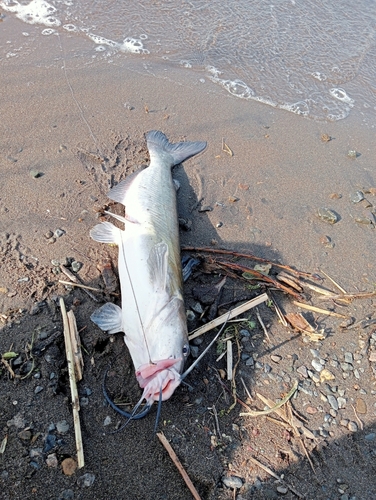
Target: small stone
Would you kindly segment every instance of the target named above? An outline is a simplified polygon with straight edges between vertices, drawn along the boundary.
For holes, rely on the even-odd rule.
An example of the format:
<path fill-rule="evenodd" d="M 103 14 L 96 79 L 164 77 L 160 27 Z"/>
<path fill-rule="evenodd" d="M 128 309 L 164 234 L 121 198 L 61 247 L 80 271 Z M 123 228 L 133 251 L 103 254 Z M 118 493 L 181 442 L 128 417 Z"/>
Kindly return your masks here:
<path fill-rule="evenodd" d="M 82 263 L 77 261 L 73 261 L 71 264 L 72 269 L 74 272 L 78 272 L 82 267 L 83 264 Z"/>
<path fill-rule="evenodd" d="M 73 458 L 69 457 L 69 458 L 64 459 L 61 464 L 61 465 L 64 475 L 69 476 L 73 475 L 75 472 L 77 468 L 77 463 Z"/>
<path fill-rule="evenodd" d="M 43 176 L 43 173 L 36 169 L 31 169 L 29 172 L 30 176 L 33 178 L 39 178 Z"/>
<path fill-rule="evenodd" d="M 199 354 L 199 350 L 198 346 L 191 345 L 190 348 L 190 353 L 194 359 L 198 358 Z"/>
<path fill-rule="evenodd" d="M 278 355 L 274 355 L 274 354 L 270 356 L 271 360 L 276 363 L 278 363 L 282 360 L 282 356 Z"/>
<path fill-rule="evenodd" d="M 46 239 L 49 239 L 53 237 L 53 233 L 50 229 L 49 231 L 46 231 L 48 232 L 44 234 L 46 235 L 44 235 Z"/>
<path fill-rule="evenodd" d="M 66 233 L 64 230 L 60 229 L 56 229 L 54 233 L 54 237 L 57 238 L 58 238 L 62 236 Z"/>
<path fill-rule="evenodd" d="M 356 159 L 359 155 L 360 157 L 360 153 L 359 153 L 355 150 L 348 150 L 347 155 L 349 158 L 354 159 Z"/>
<path fill-rule="evenodd" d="M 305 378 L 308 378 L 308 373 L 307 368 L 303 365 L 299 367 L 298 367 L 296 371 Z"/>
<path fill-rule="evenodd" d="M 367 412 L 367 406 L 364 400 L 360 398 L 357 398 L 356 401 L 355 407 L 357 412 L 360 414 L 366 414 Z"/>
<path fill-rule="evenodd" d="M 346 399 L 342 397 L 338 397 L 337 400 L 338 404 L 338 408 L 341 409 L 345 408 L 346 406 L 347 401 Z"/>
<path fill-rule="evenodd" d="M 338 215 L 332 210 L 325 207 L 318 208 L 317 215 L 322 221 L 327 222 L 331 224 L 335 224 L 339 219 Z"/>
<path fill-rule="evenodd" d="M 323 382 L 329 380 L 334 380 L 335 378 L 335 377 L 332 372 L 324 368 L 321 372 L 320 375 L 320 381 Z"/>
<path fill-rule="evenodd" d="M 106 416 L 106 417 L 103 424 L 105 426 L 107 426 L 111 424 L 111 418 L 110 416 Z"/>
<path fill-rule="evenodd" d="M 340 365 L 343 371 L 346 372 L 352 371 L 354 369 L 352 364 L 351 363 L 343 362 L 345 363 L 341 363 Z"/>
<path fill-rule="evenodd" d="M 283 495 L 287 494 L 288 490 L 289 489 L 283 486 L 277 486 L 277 488 L 276 489 L 279 494 Z"/>
<path fill-rule="evenodd" d="M 46 461 L 47 466 L 52 468 L 56 468 L 58 465 L 58 461 L 55 453 L 48 455 Z"/>
<path fill-rule="evenodd" d="M 43 453 L 47 453 L 51 450 L 56 446 L 56 436 L 52 434 L 47 434 L 44 445 L 43 449 Z"/>
<path fill-rule="evenodd" d="M 329 395 L 325 396 L 327 397 L 328 402 L 332 408 L 333 409 L 336 411 L 337 411 L 339 407 L 337 399 L 336 400 L 335 396 L 327 394 Z"/>
<path fill-rule="evenodd" d="M 90 473 L 87 473 L 82 476 L 78 478 L 77 483 L 81 488 L 86 487 L 91 487 L 93 484 L 95 480 L 95 475 Z"/>
<path fill-rule="evenodd" d="M 66 420 L 62 420 L 62 421 L 57 422 L 56 427 L 58 433 L 60 434 L 64 434 L 68 432 L 70 426 L 69 425 Z"/>
<path fill-rule="evenodd" d="M 370 433 L 365 436 L 365 440 L 369 442 L 375 440 L 376 436 L 376 433 Z"/>
<path fill-rule="evenodd" d="M 41 390 L 42 392 L 44 388 L 41 386 L 37 386 L 34 391 L 35 394 L 37 394 L 41 392 Z"/>
<path fill-rule="evenodd" d="M 73 500 L 74 498 L 74 494 L 73 490 L 69 489 L 65 489 L 67 490 L 63 490 L 59 495 L 58 500 Z"/>
<path fill-rule="evenodd" d="M 353 203 L 357 203 L 361 202 L 364 198 L 364 194 L 361 190 L 354 192 L 350 194 L 350 199 Z"/>
<path fill-rule="evenodd" d="M 236 476 L 230 476 L 222 478 L 222 481 L 225 486 L 229 488 L 235 489 L 239 489 L 241 488 L 243 484 L 243 480 L 240 477 Z"/>
<path fill-rule="evenodd" d="M 28 441 L 32 438 L 32 434 L 30 430 L 29 429 L 25 429 L 21 431 L 20 431 L 18 435 L 19 438 L 24 441 Z"/>
<path fill-rule="evenodd" d="M 341 419 L 340 421 L 340 425 L 344 427 L 347 427 L 349 423 L 349 420 L 347 419 Z"/>
<path fill-rule="evenodd" d="M 353 354 L 350 352 L 345 352 L 344 357 L 345 362 L 348 363 L 353 364 Z"/>
<path fill-rule="evenodd" d="M 202 206 L 197 210 L 202 213 L 203 212 L 208 212 L 213 210 L 214 209 L 210 206 Z"/>
<path fill-rule="evenodd" d="M 254 359 L 251 357 L 249 357 L 246 361 L 246 366 L 253 367 L 254 367 Z"/>
<path fill-rule="evenodd" d="M 323 366 L 320 361 L 319 359 L 315 358 L 311 361 L 311 364 L 313 367 L 317 372 L 321 372 L 323 368 Z"/>
<path fill-rule="evenodd" d="M 347 426 L 349 430 L 349 431 L 353 432 L 357 432 L 358 428 L 357 424 L 355 422 L 351 421 L 350 421 Z"/>
<path fill-rule="evenodd" d="M 222 222 L 218 222 L 217 224 L 216 222 L 216 227 L 219 228 L 223 226 L 223 223 Z"/>
<path fill-rule="evenodd" d="M 306 410 L 307 413 L 312 415 L 317 413 L 318 409 L 312 406 L 308 406 L 307 405 Z"/>

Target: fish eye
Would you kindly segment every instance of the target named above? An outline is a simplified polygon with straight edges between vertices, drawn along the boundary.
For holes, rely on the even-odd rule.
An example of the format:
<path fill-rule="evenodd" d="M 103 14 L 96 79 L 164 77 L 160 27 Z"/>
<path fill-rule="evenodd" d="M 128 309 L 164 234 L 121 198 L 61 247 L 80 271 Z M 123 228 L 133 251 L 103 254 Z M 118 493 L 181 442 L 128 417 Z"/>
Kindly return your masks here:
<path fill-rule="evenodd" d="M 183 355 L 186 357 L 188 356 L 190 351 L 189 344 L 184 344 L 182 350 Z"/>

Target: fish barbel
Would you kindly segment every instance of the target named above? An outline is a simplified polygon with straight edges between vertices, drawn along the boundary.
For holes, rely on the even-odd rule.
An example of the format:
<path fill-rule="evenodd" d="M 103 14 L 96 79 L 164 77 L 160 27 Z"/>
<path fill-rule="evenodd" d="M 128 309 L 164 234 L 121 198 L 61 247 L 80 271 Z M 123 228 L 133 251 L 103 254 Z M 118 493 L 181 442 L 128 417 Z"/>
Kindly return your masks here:
<path fill-rule="evenodd" d="M 100 223 L 91 230 L 90 235 L 97 242 L 118 244 L 119 255 L 118 267 L 121 290 L 121 308 L 113 303 L 107 303 L 92 314 L 91 320 L 107 333 L 124 332 L 124 340 L 130 352 L 140 387 L 144 389 L 141 401 L 145 398 L 148 408 L 156 401 L 168 399 L 180 383 L 184 363 L 189 353 L 186 314 L 183 298 L 176 191 L 170 168 L 205 150 L 206 142 L 182 142 L 171 144 L 161 131 L 150 131 L 146 136 L 150 159 L 150 166 L 130 175 L 108 193 L 109 198 L 126 206 L 124 217 L 112 214 L 117 219 L 124 223 L 124 231 L 109 222 Z"/>

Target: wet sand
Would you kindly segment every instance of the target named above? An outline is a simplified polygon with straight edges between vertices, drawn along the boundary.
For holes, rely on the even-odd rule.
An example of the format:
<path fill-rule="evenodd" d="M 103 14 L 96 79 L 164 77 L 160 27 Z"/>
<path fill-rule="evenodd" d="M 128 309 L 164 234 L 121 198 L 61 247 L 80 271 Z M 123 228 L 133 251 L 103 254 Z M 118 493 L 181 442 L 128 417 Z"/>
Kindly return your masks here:
<path fill-rule="evenodd" d="M 0 335 L 0 351 L 21 350 L 31 332 L 47 322 L 51 312 L 42 310 L 40 315 L 28 315 L 36 303 L 62 293 L 70 305 L 76 292 L 68 293 L 53 274 L 51 260 L 73 257 L 84 264 L 80 275 L 86 283 L 96 284 L 100 276 L 95 263 L 108 251 L 89 239 L 89 230 L 97 221 L 97 212 L 107 201 L 108 182 L 117 181 L 136 167 L 147 162 L 144 132 L 154 129 L 162 130 L 170 140 L 207 140 L 206 152 L 176 168 L 176 177 L 180 179 L 179 214 L 192 220 L 192 231 L 181 233 L 181 243 L 185 245 L 222 247 L 245 251 L 311 272 L 326 271 L 349 292 L 372 290 L 376 279 L 373 255 L 375 234 L 372 225 L 355 223 L 355 218 L 368 216 L 365 208 L 350 201 L 350 194 L 359 189 L 375 188 L 374 130 L 356 110 L 345 120 L 333 123 L 316 122 L 255 102 L 236 99 L 208 82 L 200 83 L 200 75 L 158 71 L 157 77 L 140 71 L 129 56 L 111 63 L 102 60 L 89 62 L 74 56 L 76 49 L 68 38 L 61 40 L 55 36 L 53 40 L 39 39 L 40 48 L 26 57 L 14 57 L 2 63 L 1 77 L 0 206 L 0 246 L 2 251 L 0 309 L 3 314 L 19 308 L 24 311 L 13 325 L 5 320 Z M 90 323 L 89 316 L 97 305 L 80 295 L 83 306 L 76 311 L 86 344 L 92 348 L 85 362 L 88 380 L 96 398 L 90 404 L 90 415 L 84 413 L 84 447 L 87 451 L 87 472 L 95 472 L 95 486 L 86 490 L 78 488 L 75 498 L 168 498 L 190 498 L 178 475 L 157 443 L 151 444 L 153 417 L 128 428 L 117 436 L 105 435 L 94 426 L 102 429 L 104 417 L 113 412 L 101 405 L 101 378 L 115 344 L 119 363 L 127 354 L 119 334 L 114 344 L 108 343 L 104 354 L 94 347 L 107 338 Z M 165 404 L 162 427 L 171 423 L 183 432 L 188 441 L 181 445 L 179 431 L 176 438 L 184 463 L 200 486 L 203 498 L 218 498 L 232 492 L 216 489 L 225 462 L 203 437 L 186 436 L 184 425 L 202 429 L 195 412 L 178 417 L 185 393 L 181 393 Z M 26 415 L 25 424 L 42 433 L 49 423 L 71 418 L 64 391 L 53 397 L 47 390 L 37 396 L 33 391 L 39 380 L 32 378 L 13 386 L 4 369 L 1 376 L 1 399 L 0 420 L 2 429 L 18 411 Z M 28 477 L 29 464 L 18 478 L 14 468 L 19 454 L 28 453 L 27 443 L 15 444 L 17 433 L 10 425 L 11 438 L 1 467 L 6 471 L 9 452 L 9 469 L 16 485 L 11 487 L 3 476 L 6 498 L 57 498 L 61 490 L 76 487 L 76 479 L 63 476 L 59 469 L 36 470 Z M 332 226 L 318 219 L 316 212 L 319 207 L 329 207 L 339 215 L 340 221 Z M 62 229 L 65 233 L 53 242 L 46 234 Z M 374 312 L 374 304 L 370 301 L 365 309 L 357 309 L 365 316 Z M 70 435 L 68 450 L 60 453 L 59 460 L 75 449 Z M 124 375 L 131 384 L 133 369 L 129 365 Z M 355 150 L 361 154 L 354 160 L 347 156 L 348 150 Z M 233 156 L 222 150 L 222 139 L 232 151 Z M 333 248 L 323 245 L 324 236 L 330 237 Z M 239 424 L 238 416 L 232 415 L 226 423 L 231 430 L 231 417 Z M 328 143 L 321 140 L 322 133 L 333 137 Z M 317 485 L 316 498 L 326 498 Z M 212 211 L 198 212 L 200 206 L 209 206 Z M 41 173 L 36 179 L 31 176 L 31 169 Z M 48 376 L 48 369 L 42 368 L 42 380 Z M 106 159 L 106 172 L 98 158 Z M 369 202 L 376 204 L 375 198 L 368 193 Z M 370 408 L 369 422 L 376 419 Z M 270 321 L 278 329 L 276 317 Z M 51 485 L 56 484 L 56 491 L 50 492 Z"/>

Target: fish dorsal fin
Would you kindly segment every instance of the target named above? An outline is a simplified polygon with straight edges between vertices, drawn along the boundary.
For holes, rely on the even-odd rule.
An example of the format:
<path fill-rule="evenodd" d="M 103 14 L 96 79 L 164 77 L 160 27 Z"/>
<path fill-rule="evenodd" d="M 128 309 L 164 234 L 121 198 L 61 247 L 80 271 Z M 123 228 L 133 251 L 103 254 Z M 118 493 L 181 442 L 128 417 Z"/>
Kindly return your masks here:
<path fill-rule="evenodd" d="M 126 193 L 128 189 L 140 172 L 141 173 L 147 166 L 142 166 L 140 169 L 127 176 L 127 177 L 109 191 L 108 196 L 111 200 L 124 204 L 125 204 L 125 199 Z"/>
<path fill-rule="evenodd" d="M 120 307 L 110 302 L 104 305 L 98 309 L 92 314 L 90 318 L 101 330 L 106 331 L 111 334 L 123 331 L 122 326 L 122 311 Z"/>
<path fill-rule="evenodd" d="M 168 257 L 168 245 L 164 242 L 160 242 L 152 247 L 149 256 L 148 261 L 148 265 L 150 272 L 151 280 L 156 293 L 160 293 L 166 291 L 167 279 Z"/>
<path fill-rule="evenodd" d="M 163 133 L 159 131 L 153 130 L 146 134 L 148 150 L 151 156 L 162 156 L 168 154 L 172 156 L 172 165 L 176 165 L 181 163 L 187 159 L 203 151 L 206 148 L 207 142 L 182 142 L 171 144 Z"/>
<path fill-rule="evenodd" d="M 90 235 L 93 240 L 99 242 L 103 243 L 114 244 L 112 243 L 118 244 L 118 242 L 121 237 L 121 230 L 109 222 L 102 222 L 90 230 Z"/>

